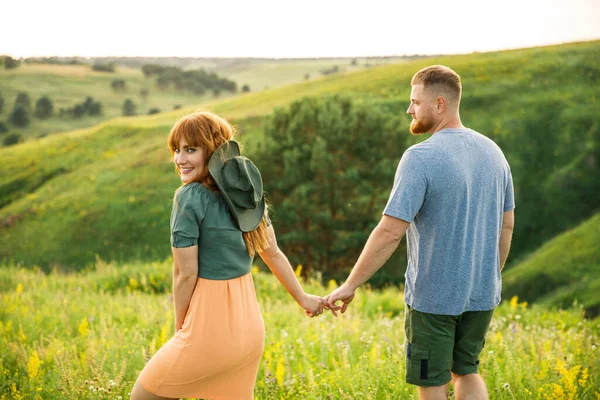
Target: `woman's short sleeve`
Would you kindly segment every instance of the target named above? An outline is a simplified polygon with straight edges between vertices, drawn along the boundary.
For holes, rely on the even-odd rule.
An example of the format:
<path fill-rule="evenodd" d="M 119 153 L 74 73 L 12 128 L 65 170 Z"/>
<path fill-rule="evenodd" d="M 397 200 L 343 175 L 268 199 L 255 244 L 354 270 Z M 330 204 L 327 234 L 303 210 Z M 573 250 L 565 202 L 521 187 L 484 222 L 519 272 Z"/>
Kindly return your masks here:
<path fill-rule="evenodd" d="M 189 184 L 181 188 L 177 191 L 173 202 L 173 206 L 170 223 L 171 229 L 171 246 L 178 248 L 194 246 L 198 244 L 200 226 L 204 217 L 207 199 L 198 184 Z"/>

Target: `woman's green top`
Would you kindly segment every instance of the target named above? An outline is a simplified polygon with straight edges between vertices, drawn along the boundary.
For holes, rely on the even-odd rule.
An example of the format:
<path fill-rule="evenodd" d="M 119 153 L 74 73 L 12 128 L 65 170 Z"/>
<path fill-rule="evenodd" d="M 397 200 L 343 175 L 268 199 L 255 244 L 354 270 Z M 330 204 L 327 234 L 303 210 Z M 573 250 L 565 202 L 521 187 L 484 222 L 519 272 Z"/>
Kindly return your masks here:
<path fill-rule="evenodd" d="M 220 193 L 212 191 L 199 183 L 195 182 L 183 186 L 177 190 L 174 200 L 171 218 L 171 245 L 177 248 L 188 247 L 198 245 L 198 277 L 213 280 L 225 280 L 239 277 L 251 272 L 253 258 L 249 254 L 242 236 L 242 232 L 235 224 L 225 201 Z"/>

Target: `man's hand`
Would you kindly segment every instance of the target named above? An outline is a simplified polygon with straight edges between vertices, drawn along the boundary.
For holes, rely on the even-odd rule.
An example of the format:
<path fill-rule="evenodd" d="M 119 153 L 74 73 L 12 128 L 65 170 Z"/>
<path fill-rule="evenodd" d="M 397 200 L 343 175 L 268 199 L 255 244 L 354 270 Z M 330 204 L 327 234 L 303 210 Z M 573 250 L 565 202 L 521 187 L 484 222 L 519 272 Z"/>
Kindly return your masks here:
<path fill-rule="evenodd" d="M 345 283 L 328 295 L 324 297 L 327 302 L 329 308 L 336 317 L 338 315 L 335 311 L 339 310 L 343 314 L 346 310 L 348 306 L 355 296 L 355 289 L 350 288 Z M 341 308 L 335 304 L 339 300 L 341 300 L 343 304 L 342 304 Z"/>
<path fill-rule="evenodd" d="M 325 299 L 318 296 L 313 295 L 304 293 L 300 300 L 298 302 L 301 307 L 304 308 L 306 315 L 311 318 L 313 317 L 317 317 L 322 314 L 324 309 L 330 309 L 333 314 L 336 315 L 335 311 L 339 309 L 339 307 L 330 308 L 327 303 Z"/>

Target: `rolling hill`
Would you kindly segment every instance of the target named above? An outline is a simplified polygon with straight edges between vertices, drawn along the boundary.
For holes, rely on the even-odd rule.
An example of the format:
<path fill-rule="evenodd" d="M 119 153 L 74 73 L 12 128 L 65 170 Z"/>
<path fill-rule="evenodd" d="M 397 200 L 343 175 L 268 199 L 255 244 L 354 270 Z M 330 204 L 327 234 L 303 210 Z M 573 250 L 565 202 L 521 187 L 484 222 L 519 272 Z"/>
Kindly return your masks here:
<path fill-rule="evenodd" d="M 154 78 L 145 78 L 140 68 L 145 63 L 162 62 L 168 65 L 177 65 L 177 59 L 168 59 L 164 60 L 148 58 L 140 60 L 132 59 L 137 68 L 119 64 L 114 73 L 99 72 L 92 70 L 91 66 L 86 64 L 59 64 L 25 63 L 15 69 L 7 70 L 0 67 L 0 94 L 4 99 L 4 108 L 0 112 L 0 121 L 7 121 L 18 93 L 23 92 L 29 94 L 33 108 L 37 100 L 43 96 L 48 96 L 53 102 L 55 115 L 48 119 L 33 118 L 31 124 L 25 128 L 20 128 L 9 125 L 11 132 L 19 133 L 25 138 L 38 138 L 49 134 L 94 126 L 109 119 L 122 115 L 122 107 L 125 99 L 130 98 L 137 106 L 137 114 L 146 116 L 151 109 L 158 109 L 164 112 L 172 110 L 175 106 L 198 105 L 216 100 L 212 94 L 198 95 L 180 92 L 171 88 L 162 90 L 155 86 Z M 354 66 L 351 59 L 229 59 L 217 60 L 190 59 L 186 69 L 197 69 L 202 68 L 235 81 L 240 91 L 244 85 L 248 85 L 253 92 L 309 80 L 317 80 L 322 76 L 321 71 L 330 70 L 336 65 L 339 69 L 339 75 L 365 69 L 366 66 L 390 64 L 404 62 L 406 58 L 391 58 L 357 59 Z M 103 116 L 58 117 L 60 108 L 69 108 L 83 101 L 89 96 L 102 104 Z M 111 82 L 116 79 L 124 80 L 128 89 L 117 93 L 111 89 Z M 222 92 L 218 98 L 230 98 L 232 93 Z M 147 98 L 141 95 L 142 88 L 148 91 Z M 127 63 L 127 59 L 117 59 L 113 61 Z M 112 59 L 100 59 L 99 62 L 108 62 Z"/>
<path fill-rule="evenodd" d="M 544 304 L 555 307 L 566 308 L 572 305 L 576 301 L 583 305 L 587 316 L 594 317 L 600 314 L 600 245 L 600 213 L 575 228 L 559 235 L 528 256 L 525 260 L 503 274 L 503 298 L 510 298 L 516 295 L 522 300 Z"/>
<path fill-rule="evenodd" d="M 511 258 L 514 262 L 564 230 L 571 228 L 596 213 L 600 203 L 599 176 L 600 127 L 597 113 L 600 89 L 597 83 L 600 76 L 600 41 L 502 52 L 440 57 L 374 68 L 211 102 L 205 106 L 223 115 L 239 126 L 243 143 L 249 155 L 262 139 L 263 127 L 274 107 L 283 107 L 306 96 L 322 96 L 343 93 L 359 101 L 373 102 L 400 114 L 405 112 L 410 91 L 410 78 L 419 68 L 436 63 L 449 65 L 462 75 L 464 90 L 461 112 L 464 124 L 483 133 L 501 144 L 512 167 L 517 195 L 517 225 Z M 114 119 L 91 128 L 54 135 L 0 150 L 0 236 L 0 261 L 77 271 L 99 258 L 107 260 L 162 260 L 169 254 L 168 227 L 170 201 L 179 182 L 170 165 L 166 142 L 167 134 L 177 117 L 195 110 L 196 106 L 156 115 Z M 571 206 L 560 207 L 567 200 Z"/>

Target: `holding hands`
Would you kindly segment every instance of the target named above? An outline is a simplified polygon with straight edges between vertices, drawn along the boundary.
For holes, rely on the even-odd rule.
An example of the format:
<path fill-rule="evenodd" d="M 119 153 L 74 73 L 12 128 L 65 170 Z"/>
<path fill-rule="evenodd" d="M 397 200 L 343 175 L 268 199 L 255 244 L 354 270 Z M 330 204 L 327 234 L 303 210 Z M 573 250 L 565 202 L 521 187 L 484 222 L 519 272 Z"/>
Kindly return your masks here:
<path fill-rule="evenodd" d="M 311 318 L 316 317 L 322 314 L 324 309 L 328 309 L 336 316 L 336 311 L 340 309 L 340 307 L 336 306 L 331 307 L 324 298 L 314 295 L 304 293 L 298 301 L 298 304 L 303 308 L 306 315 Z"/>
<path fill-rule="evenodd" d="M 305 310 L 305 314 L 310 318 L 317 317 L 323 313 L 323 310 L 330 310 L 333 315 L 337 317 L 337 311 L 343 313 L 347 310 L 348 306 L 355 296 L 355 290 L 345 284 L 344 284 L 325 297 L 321 297 L 304 293 L 302 297 L 298 300 L 298 304 Z M 342 301 L 342 306 L 337 305 L 337 301 Z"/>

